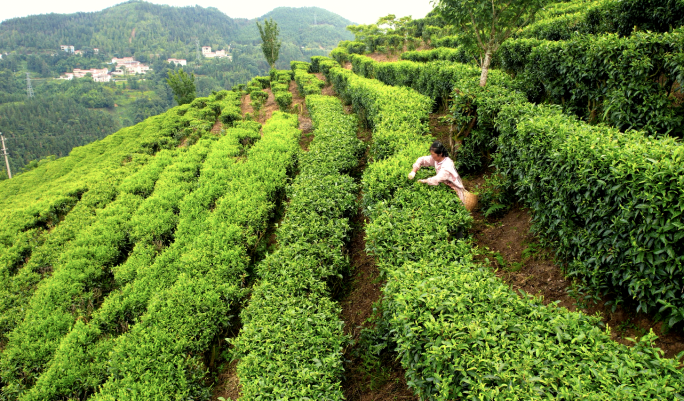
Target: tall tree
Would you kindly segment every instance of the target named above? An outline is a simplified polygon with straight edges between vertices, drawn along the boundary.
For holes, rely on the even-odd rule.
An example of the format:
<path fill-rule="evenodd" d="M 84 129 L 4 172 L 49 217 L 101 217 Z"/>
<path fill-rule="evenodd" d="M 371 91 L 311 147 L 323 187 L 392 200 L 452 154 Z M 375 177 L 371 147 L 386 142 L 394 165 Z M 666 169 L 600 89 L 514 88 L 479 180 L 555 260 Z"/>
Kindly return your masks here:
<path fill-rule="evenodd" d="M 174 98 L 179 105 L 190 103 L 195 99 L 196 90 L 195 86 L 194 73 L 186 74 L 183 69 L 179 69 L 176 73 L 169 71 L 168 74 L 167 83 L 174 93 Z"/>
<path fill-rule="evenodd" d="M 498 50 L 500 46 L 517 28 L 527 25 L 533 20 L 535 15 L 549 0 L 433 0 L 436 9 L 447 22 L 460 26 L 464 31 L 471 31 L 474 36 L 480 52 L 480 63 L 482 70 L 480 81 L 480 86 L 485 86 L 489 67 L 494 53 Z"/>
<path fill-rule="evenodd" d="M 267 61 L 271 68 L 275 69 L 275 64 L 278 58 L 281 45 L 281 41 L 278 39 L 279 31 L 277 23 L 272 18 L 269 20 L 264 20 L 264 27 L 257 20 L 256 23 L 260 33 L 262 41 L 262 50 Z"/>

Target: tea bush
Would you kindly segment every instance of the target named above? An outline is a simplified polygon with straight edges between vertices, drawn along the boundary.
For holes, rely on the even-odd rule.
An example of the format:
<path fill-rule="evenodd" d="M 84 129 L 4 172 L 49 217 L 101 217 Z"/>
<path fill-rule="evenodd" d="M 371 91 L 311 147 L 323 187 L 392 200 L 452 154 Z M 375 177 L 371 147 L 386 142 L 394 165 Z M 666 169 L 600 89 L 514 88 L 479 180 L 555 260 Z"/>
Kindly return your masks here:
<path fill-rule="evenodd" d="M 557 42 L 534 39 L 509 40 L 503 43 L 499 51 L 502 68 L 515 76 L 530 100 L 536 102 L 546 101 L 562 105 L 565 110 L 575 114 L 591 123 L 606 122 L 622 130 L 637 129 L 653 135 L 668 135 L 681 137 L 683 134 L 684 110 L 679 99 L 681 95 L 681 58 L 676 55 L 683 53 L 682 33 L 678 30 L 671 33 L 647 33 L 637 32 L 628 37 L 620 37 L 614 34 L 599 36 L 574 36 L 566 41 Z"/>
<path fill-rule="evenodd" d="M 349 263 L 344 251 L 350 230 L 348 218 L 356 212 L 357 183 L 345 173 L 356 167 L 364 146 L 356 137 L 357 119 L 353 116 L 346 115 L 338 99 L 316 95 L 306 97 L 307 106 L 314 124 L 315 137 L 308 150 L 300 155 L 300 172 L 286 192 L 290 200 L 285 217 L 277 231 L 278 249 L 255 268 L 260 281 L 255 285 L 249 304 L 242 313 L 243 329 L 235 341 L 236 357 L 240 359 L 237 370 L 242 388 L 242 400 L 263 399 L 305 398 L 328 400 L 341 399 L 342 352 L 346 339 L 342 331 L 343 323 L 339 319 L 340 308 L 330 297 L 329 284 L 347 272 Z"/>
<path fill-rule="evenodd" d="M 676 398 L 682 396 L 683 376 L 676 361 L 662 358 L 662 353 L 650 345 L 654 335 L 646 336 L 637 346 L 630 348 L 612 341 L 609 333 L 600 329 L 598 319 L 551 305 L 545 306 L 536 298 L 518 295 L 490 271 L 473 263 L 471 246 L 463 240 L 454 240 L 454 231 L 468 228 L 471 218 L 453 192 L 445 187 L 428 187 L 404 178 L 415 158 L 428 152 L 429 140 L 423 136 L 419 125 L 398 138 L 402 144 L 384 158 L 369 165 L 363 177 L 365 203 L 371 222 L 366 228 L 368 251 L 374 255 L 385 278 L 383 314 L 407 375 L 407 383 L 422 399 L 445 400 L 458 398 L 489 399 L 497 398 L 516 399 L 586 397 L 596 399 L 612 398 L 614 393 L 627 398 Z M 334 82 L 347 71 L 334 67 L 329 70 L 330 79 Z M 360 84 L 376 85 L 358 77 Z M 421 171 L 417 179 L 430 173 Z M 376 128 L 374 135 L 383 133 Z M 516 108 L 510 105 L 511 115 Z"/>

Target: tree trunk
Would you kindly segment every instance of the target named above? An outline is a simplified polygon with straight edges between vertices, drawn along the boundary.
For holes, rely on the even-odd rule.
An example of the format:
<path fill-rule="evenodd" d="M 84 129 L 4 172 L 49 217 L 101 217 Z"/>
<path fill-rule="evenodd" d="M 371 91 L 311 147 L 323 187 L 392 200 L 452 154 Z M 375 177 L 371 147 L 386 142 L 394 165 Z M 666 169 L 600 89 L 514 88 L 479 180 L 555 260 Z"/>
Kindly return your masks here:
<path fill-rule="evenodd" d="M 485 56 L 482 66 L 482 70 L 480 80 L 480 85 L 481 87 L 485 87 L 487 79 L 489 66 L 491 62 L 491 51 L 487 49 Z"/>

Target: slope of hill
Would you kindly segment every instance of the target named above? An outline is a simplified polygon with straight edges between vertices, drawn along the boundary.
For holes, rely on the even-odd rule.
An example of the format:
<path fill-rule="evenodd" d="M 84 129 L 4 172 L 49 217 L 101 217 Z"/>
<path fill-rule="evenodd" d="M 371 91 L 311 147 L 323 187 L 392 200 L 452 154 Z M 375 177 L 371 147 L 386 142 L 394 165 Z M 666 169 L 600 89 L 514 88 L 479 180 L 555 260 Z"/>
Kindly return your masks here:
<path fill-rule="evenodd" d="M 74 146 L 83 145 L 166 110 L 174 104 L 165 81 L 170 66 L 165 60 L 170 57 L 188 59 L 188 65 L 182 68 L 196 75 L 197 96 L 202 96 L 246 82 L 253 76 L 266 74 L 269 68 L 260 49 L 261 40 L 254 20 L 230 18 L 216 8 L 188 7 L 174 7 L 133 0 L 94 13 L 56 14 L 40 15 L 12 19 L 0 23 L 0 52 L 11 52 L 0 61 L 0 103 L 17 103 L 0 108 L 0 129 L 10 140 L 10 164 L 14 173 L 31 161 L 52 155 L 63 156 Z M 317 7 L 299 8 L 280 7 L 257 19 L 273 18 L 279 25 L 282 44 L 277 68 L 286 69 L 292 60 L 307 60 L 314 55 L 326 55 L 340 40 L 351 39 L 351 34 L 344 29 L 351 22 L 335 14 Z M 129 76 L 126 83 L 63 82 L 51 79 L 77 68 L 112 68 L 107 62 L 114 56 L 134 56 L 137 60 L 149 64 L 152 70 L 141 80 Z M 78 113 L 80 126 L 90 127 L 85 130 L 58 121 L 71 119 L 50 114 L 54 104 L 67 102 L 77 107 L 90 109 Z M 214 49 L 229 49 L 232 59 L 196 58 L 197 40 L 201 46 L 210 46 Z M 36 97 L 26 104 L 26 72 L 30 72 Z M 58 51 L 60 45 L 71 45 L 86 52 L 82 57 Z M 104 90 L 107 102 L 92 102 L 94 93 L 99 100 Z M 34 138 L 49 138 L 39 143 Z M 96 107 L 109 114 L 91 110 Z M 99 54 L 92 52 L 97 47 Z"/>
<path fill-rule="evenodd" d="M 260 39 L 253 20 L 231 18 L 215 8 L 205 8 L 197 6 L 179 8 L 133 0 L 98 12 L 67 14 L 45 14 L 7 20 L 0 24 L 0 48 L 3 52 L 27 50 L 54 50 L 65 44 L 74 45 L 76 49 L 87 48 L 96 48 L 107 53 L 122 56 L 128 56 L 138 53 L 160 53 L 191 52 L 195 50 L 197 38 L 204 45 L 223 48 L 233 42 L 253 44 Z M 321 46 L 331 48 L 339 41 L 352 38 L 344 28 L 352 22 L 323 9 L 314 7 L 297 9 L 281 7 L 267 14 L 263 18 L 272 17 L 280 24 L 283 41 L 306 47 Z M 305 27 L 317 27 L 307 31 Z"/>

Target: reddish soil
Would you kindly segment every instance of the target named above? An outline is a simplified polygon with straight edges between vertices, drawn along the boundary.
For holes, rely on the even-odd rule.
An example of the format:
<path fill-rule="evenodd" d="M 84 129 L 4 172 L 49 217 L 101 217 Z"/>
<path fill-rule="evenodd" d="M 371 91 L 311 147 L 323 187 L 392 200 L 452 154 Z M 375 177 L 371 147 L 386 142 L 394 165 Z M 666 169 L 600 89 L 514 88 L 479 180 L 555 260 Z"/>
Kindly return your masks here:
<path fill-rule="evenodd" d="M 243 116 L 248 113 L 250 113 L 255 121 L 263 124 L 272 116 L 273 112 L 279 109 L 273 94 L 271 90 L 267 88 L 263 90 L 268 93 L 268 97 L 265 103 L 261 108 L 256 116 L 251 104 L 251 99 L 250 95 L 244 96 L 242 100 L 241 109 Z"/>
<path fill-rule="evenodd" d="M 292 106 L 292 110 L 298 114 L 299 128 L 302 132 L 300 143 L 301 150 L 308 151 L 308 147 L 313 138 L 313 125 L 307 109 L 306 107 L 305 98 L 300 95 L 295 81 L 290 82 L 289 90 L 293 95 Z"/>
<path fill-rule="evenodd" d="M 211 130 L 211 133 L 215 135 L 221 134 L 220 133 L 222 129 L 222 122 L 219 120 L 217 120 L 215 124 L 213 126 Z"/>
<path fill-rule="evenodd" d="M 326 82 L 326 84 L 322 89 L 322 95 L 329 96 L 337 96 L 337 94 L 334 89 L 333 85 L 331 83 L 327 82 L 325 76 L 321 73 L 317 73 L 315 74 L 314 74 L 317 78 L 325 82 Z"/>

